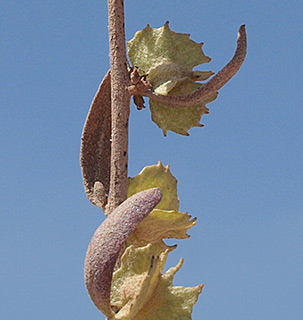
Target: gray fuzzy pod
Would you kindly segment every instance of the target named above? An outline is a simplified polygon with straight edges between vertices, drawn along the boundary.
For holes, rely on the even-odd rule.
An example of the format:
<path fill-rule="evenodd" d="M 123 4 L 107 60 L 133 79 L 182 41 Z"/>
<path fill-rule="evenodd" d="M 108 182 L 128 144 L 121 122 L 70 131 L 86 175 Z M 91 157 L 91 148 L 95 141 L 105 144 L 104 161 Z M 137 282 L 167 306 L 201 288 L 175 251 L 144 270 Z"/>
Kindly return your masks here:
<path fill-rule="evenodd" d="M 161 200 L 162 194 L 160 188 L 154 188 L 142 191 L 130 197 L 117 207 L 104 221 L 98 228 L 93 236 L 88 248 L 85 261 L 85 266 L 84 275 L 86 287 L 90 296 L 97 308 L 109 318 L 113 317 L 114 313 L 110 305 L 110 297 L 112 276 L 116 262 L 122 249 L 128 238 L 135 229 L 138 224 L 152 211 Z"/>

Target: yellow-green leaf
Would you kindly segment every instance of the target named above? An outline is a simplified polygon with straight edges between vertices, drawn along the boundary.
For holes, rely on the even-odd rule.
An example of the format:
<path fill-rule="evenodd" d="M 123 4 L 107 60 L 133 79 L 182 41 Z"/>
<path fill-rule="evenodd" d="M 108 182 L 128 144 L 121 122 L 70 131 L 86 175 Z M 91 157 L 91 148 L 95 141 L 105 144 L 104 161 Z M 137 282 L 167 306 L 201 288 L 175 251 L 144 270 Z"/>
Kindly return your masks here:
<path fill-rule="evenodd" d="M 153 295 L 153 292 L 158 283 L 160 275 L 164 268 L 164 265 L 168 255 L 169 249 L 161 250 L 149 244 L 144 247 L 136 248 L 131 245 L 125 251 L 121 259 L 121 266 L 113 275 L 111 294 L 111 304 L 113 309 L 120 311 L 115 315 L 115 319 L 125 320 L 133 317 Z"/>
<path fill-rule="evenodd" d="M 157 187 L 161 189 L 163 196 L 161 202 L 157 205 L 156 209 L 173 210 L 178 210 L 179 206 L 179 200 L 177 196 L 177 180 L 171 173 L 168 166 L 163 166 L 161 162 L 156 165 L 148 166 L 143 169 L 137 176 L 133 178 L 129 178 L 128 183 L 128 197 L 129 197 L 136 193 L 150 188 Z"/>
<path fill-rule="evenodd" d="M 203 114 L 208 114 L 209 110 L 206 106 L 206 104 L 216 99 L 217 95 L 216 93 L 215 95 L 205 101 L 204 103 L 197 105 L 184 108 L 182 107 L 178 107 L 166 106 L 157 102 L 150 100 L 150 107 L 152 115 L 152 120 L 162 129 L 165 136 L 166 136 L 168 130 L 184 135 L 189 135 L 188 130 L 193 127 L 201 127 L 200 121 Z M 188 78 L 181 78 L 177 83 L 168 95 L 177 95 L 189 93 L 202 86 L 200 84 L 195 82 Z"/>
<path fill-rule="evenodd" d="M 137 32 L 132 40 L 127 42 L 129 59 L 134 66 L 140 67 L 144 72 L 149 73 L 152 69 L 164 63 L 172 62 L 181 66 L 186 70 L 191 71 L 193 67 L 210 61 L 211 59 L 203 54 L 202 47 L 203 43 L 197 43 L 189 39 L 191 35 L 182 33 L 176 33 L 170 30 L 168 21 L 164 26 L 156 29 L 152 28 L 148 25 L 142 30 Z"/>
<path fill-rule="evenodd" d="M 154 209 L 151 214 L 150 214 L 139 224 L 130 238 L 131 243 L 135 243 L 139 242 L 140 244 L 147 243 L 158 243 L 162 241 L 162 239 L 169 238 L 181 239 L 185 239 L 189 237 L 187 230 L 192 227 L 195 223 L 196 219 L 192 219 L 187 213 L 183 213 L 176 211 L 168 211 L 164 210 Z"/>
<path fill-rule="evenodd" d="M 210 71 L 192 71 L 193 67 L 210 61 L 210 58 L 205 55 L 202 49 L 202 43 L 197 43 L 190 39 L 190 34 L 176 33 L 170 30 L 167 22 L 163 27 L 154 29 L 149 26 L 136 33 L 134 38 L 128 42 L 128 53 L 131 63 L 135 66 L 137 66 L 147 74 L 147 79 L 150 83 L 154 92 L 160 95 L 181 95 L 189 93 L 201 87 L 200 83 L 194 81 L 204 81 L 214 73 Z M 163 131 L 165 136 L 168 130 L 184 135 L 189 135 L 188 130 L 193 127 L 201 127 L 200 121 L 203 114 L 208 113 L 208 109 L 205 105 L 217 98 L 217 93 L 199 105 L 183 108 L 163 105 L 150 99 L 150 108 L 152 115 L 152 119 Z"/>
<path fill-rule="evenodd" d="M 190 320 L 193 306 L 202 290 L 202 285 L 191 287 L 173 286 L 173 279 L 175 274 L 182 267 L 183 259 L 181 259 L 177 266 L 169 269 L 166 273 L 162 274 L 169 250 L 162 252 L 156 252 L 151 244 L 137 249 L 133 246 L 128 247 L 122 257 L 121 267 L 113 274 L 111 297 L 111 304 L 113 309 L 118 311 L 113 319 L 125 320 L 129 319 L 136 320 Z"/>
<path fill-rule="evenodd" d="M 199 295 L 202 291 L 203 284 L 195 287 L 189 287 L 173 286 L 172 284 L 174 276 L 181 267 L 184 260 L 180 260 L 179 264 L 175 267 L 171 268 L 164 274 L 160 278 L 151 298 L 147 302 L 131 320 L 192 320 L 191 315 L 193 307 L 197 300 Z"/>
<path fill-rule="evenodd" d="M 163 196 L 158 208 L 153 210 L 146 218 L 142 220 L 127 241 L 126 248 L 121 258 L 121 266 L 113 273 L 111 292 L 111 307 L 116 313 L 112 320 L 183 320 L 190 320 L 193 306 L 202 290 L 202 285 L 191 288 L 179 287 L 172 284 L 174 275 L 181 267 L 183 260 L 175 267 L 162 274 L 168 253 L 176 248 L 176 246 L 167 246 L 162 240 L 166 238 L 172 238 L 181 239 L 188 238 L 187 230 L 196 223 L 187 213 L 178 212 L 179 202 L 177 195 L 177 181 L 170 172 L 169 167 L 164 167 L 159 161 L 157 165 L 146 167 L 135 177 L 129 179 L 128 196 L 143 190 L 156 186 L 161 188 Z"/>

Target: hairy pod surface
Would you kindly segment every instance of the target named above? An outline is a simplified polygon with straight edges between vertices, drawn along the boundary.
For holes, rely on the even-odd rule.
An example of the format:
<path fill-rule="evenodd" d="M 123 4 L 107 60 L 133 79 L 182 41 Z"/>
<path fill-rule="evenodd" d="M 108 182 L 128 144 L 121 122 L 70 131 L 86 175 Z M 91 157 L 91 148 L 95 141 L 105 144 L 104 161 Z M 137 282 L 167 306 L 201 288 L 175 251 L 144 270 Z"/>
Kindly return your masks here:
<path fill-rule="evenodd" d="M 108 71 L 101 83 L 88 113 L 82 133 L 81 146 L 80 161 L 85 191 L 90 201 L 104 211 L 107 201 L 107 196 L 109 192 L 111 145 L 111 80 L 110 71 Z"/>
<path fill-rule="evenodd" d="M 110 318 L 115 314 L 111 308 L 110 303 L 110 296 L 112 276 L 117 259 L 126 241 L 136 227 L 156 206 L 161 201 L 162 195 L 160 188 L 151 188 L 137 193 L 126 200 L 113 211 L 97 229 L 89 245 L 86 256 L 84 274 L 85 282 L 89 295 L 98 309 Z"/>

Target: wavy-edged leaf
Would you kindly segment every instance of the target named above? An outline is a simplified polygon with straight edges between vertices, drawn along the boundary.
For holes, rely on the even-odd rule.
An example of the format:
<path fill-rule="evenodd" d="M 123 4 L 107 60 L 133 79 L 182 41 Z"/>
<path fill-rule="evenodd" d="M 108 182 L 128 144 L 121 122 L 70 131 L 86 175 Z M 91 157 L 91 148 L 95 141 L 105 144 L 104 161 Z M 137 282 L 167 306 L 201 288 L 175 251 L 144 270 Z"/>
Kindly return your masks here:
<path fill-rule="evenodd" d="M 163 134 L 166 136 L 168 130 L 184 135 L 189 135 L 188 130 L 193 127 L 201 127 L 203 126 L 200 122 L 202 116 L 209 113 L 209 110 L 206 106 L 206 104 L 216 99 L 217 95 L 217 94 L 208 99 L 203 103 L 195 106 L 191 106 L 186 108 L 166 106 L 157 102 L 150 100 L 150 108 L 152 115 L 152 120 L 163 130 Z M 181 78 L 177 83 L 168 95 L 177 95 L 189 93 L 201 87 L 201 84 L 195 82 L 188 78 Z"/>
<path fill-rule="evenodd" d="M 163 196 L 161 201 L 156 208 L 158 209 L 171 210 L 178 210 L 179 206 L 179 200 L 177 196 L 177 180 L 171 173 L 168 165 L 164 167 L 160 161 L 157 165 L 148 166 L 143 169 L 137 176 L 133 178 L 129 178 L 128 183 L 128 197 L 140 191 L 154 187 L 158 187 L 161 189 Z"/>
<path fill-rule="evenodd" d="M 121 259 L 121 266 L 113 275 L 111 295 L 111 304 L 113 308 L 120 311 L 115 315 L 115 319 L 125 320 L 130 319 L 137 313 L 152 296 L 154 290 L 158 283 L 158 280 L 164 268 L 168 253 L 170 249 L 162 250 L 150 244 L 143 247 L 137 248 L 132 245 L 127 248 Z"/>
<path fill-rule="evenodd" d="M 154 185 L 162 189 L 162 200 L 154 210 L 144 219 L 138 225 L 127 241 L 127 246 L 121 258 L 121 265 L 113 274 L 111 293 L 111 307 L 116 313 L 113 319 L 118 320 L 136 319 L 145 320 L 156 320 L 191 319 L 192 308 L 203 286 L 191 288 L 177 287 L 172 286 L 173 276 L 182 265 L 182 261 L 175 267 L 162 274 L 168 253 L 176 248 L 176 246 L 167 246 L 162 239 L 169 238 L 183 239 L 189 237 L 186 231 L 194 225 L 196 218 L 192 219 L 187 213 L 178 212 L 179 202 L 177 195 L 177 181 L 171 173 L 168 166 L 163 166 L 160 162 L 156 165 L 146 167 L 135 177 L 129 179 L 128 196 L 150 188 Z"/>
<path fill-rule="evenodd" d="M 190 93 L 202 86 L 194 81 L 203 81 L 214 74 L 210 71 L 192 71 L 193 67 L 210 61 L 211 59 L 205 55 L 202 49 L 203 43 L 197 43 L 190 39 L 190 34 L 176 33 L 170 30 L 167 22 L 163 27 L 154 29 L 149 26 L 136 33 L 134 38 L 128 42 L 128 52 L 130 60 L 133 65 L 137 66 L 147 74 L 147 80 L 151 83 L 153 91 L 160 95 L 181 95 Z M 216 99 L 217 93 L 199 105 L 182 108 L 163 105 L 150 99 L 150 107 L 152 115 L 152 119 L 163 131 L 165 136 L 168 130 L 184 135 L 189 135 L 188 130 L 193 127 L 201 127 L 200 121 L 203 114 L 209 113 L 206 104 Z"/>
<path fill-rule="evenodd" d="M 152 69 L 164 63 L 173 62 L 181 66 L 186 70 L 191 71 L 193 67 L 210 61 L 211 59 L 204 54 L 202 50 L 203 43 L 197 43 L 190 39 L 190 35 L 183 33 L 176 33 L 170 30 L 168 21 L 164 26 L 159 28 L 152 28 L 148 25 L 143 30 L 136 32 L 136 33 L 133 39 L 127 42 L 128 48 L 128 55 L 131 62 L 134 66 L 138 66 L 147 73 L 150 73 Z"/>
<path fill-rule="evenodd" d="M 137 227 L 134 232 L 129 239 L 129 242 L 133 244 L 141 243 L 158 243 L 162 241 L 162 239 L 172 238 L 179 239 L 185 239 L 189 237 L 187 233 L 188 229 L 195 225 L 196 218 L 192 219 L 190 215 L 176 211 L 168 211 L 164 210 L 154 209 L 150 215 L 143 220 Z"/>
<path fill-rule="evenodd" d="M 173 286 L 172 282 L 175 274 L 181 267 L 183 263 L 183 259 L 181 259 L 177 266 L 169 269 L 165 274 L 161 275 L 152 296 L 133 318 L 133 320 L 191 320 L 192 309 L 197 300 L 199 295 L 202 291 L 203 285 L 192 287 Z"/>

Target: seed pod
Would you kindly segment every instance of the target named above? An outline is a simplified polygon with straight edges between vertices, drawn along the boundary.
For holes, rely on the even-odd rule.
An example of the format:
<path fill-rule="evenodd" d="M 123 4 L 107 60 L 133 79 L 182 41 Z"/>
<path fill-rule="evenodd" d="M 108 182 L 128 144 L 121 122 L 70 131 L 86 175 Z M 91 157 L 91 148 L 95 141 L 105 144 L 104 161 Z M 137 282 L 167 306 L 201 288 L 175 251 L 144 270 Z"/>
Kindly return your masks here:
<path fill-rule="evenodd" d="M 85 261 L 85 267 L 84 276 L 87 289 L 90 296 L 97 308 L 109 318 L 113 317 L 114 313 L 110 305 L 110 296 L 112 276 L 115 265 L 121 250 L 123 249 L 125 243 L 140 221 L 144 219 L 156 206 L 160 202 L 162 195 L 160 188 L 154 188 L 142 191 L 132 196 L 126 200 L 113 211 L 97 229 L 89 245 Z"/>

